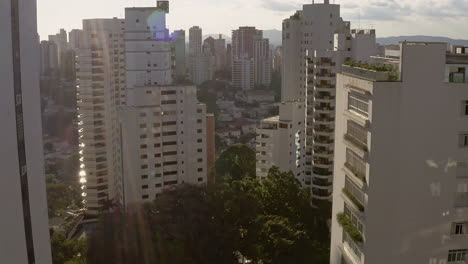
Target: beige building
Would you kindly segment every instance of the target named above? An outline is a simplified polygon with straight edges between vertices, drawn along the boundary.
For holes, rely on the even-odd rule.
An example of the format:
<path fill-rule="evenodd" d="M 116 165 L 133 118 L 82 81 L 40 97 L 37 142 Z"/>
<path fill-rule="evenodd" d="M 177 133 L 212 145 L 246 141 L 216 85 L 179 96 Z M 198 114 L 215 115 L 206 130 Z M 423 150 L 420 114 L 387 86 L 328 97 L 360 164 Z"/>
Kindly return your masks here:
<path fill-rule="evenodd" d="M 359 65 L 343 66 L 342 74 L 338 74 L 337 83 L 334 171 L 334 183 L 331 256 L 331 264 L 352 263 L 412 264 L 417 263 L 466 263 L 468 254 L 468 97 L 468 48 L 458 47 L 448 54 L 446 43 L 425 43 L 403 42 L 397 59 L 375 59 L 379 66 L 385 64 L 387 69 Z"/>
<path fill-rule="evenodd" d="M 83 20 L 83 46 L 75 50 L 76 54 L 76 72 L 79 140 L 80 152 L 80 170 L 79 175 L 82 186 L 82 193 L 85 210 L 88 214 L 96 215 L 108 199 L 113 199 L 117 203 L 121 203 L 121 160 L 119 148 L 120 131 L 117 125 L 117 107 L 126 103 L 125 86 L 124 29 L 125 25 L 123 19 L 95 19 Z"/>

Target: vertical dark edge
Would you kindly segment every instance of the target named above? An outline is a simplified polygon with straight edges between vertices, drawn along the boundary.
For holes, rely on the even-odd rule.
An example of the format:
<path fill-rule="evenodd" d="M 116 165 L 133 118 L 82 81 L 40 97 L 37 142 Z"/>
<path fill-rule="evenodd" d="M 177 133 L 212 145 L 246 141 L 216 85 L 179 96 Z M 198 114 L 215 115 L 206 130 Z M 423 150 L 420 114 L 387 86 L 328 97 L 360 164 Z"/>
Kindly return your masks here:
<path fill-rule="evenodd" d="M 35 259 L 32 226 L 30 206 L 27 166 L 24 133 L 24 123 L 22 99 L 21 65 L 20 32 L 19 0 L 11 0 L 11 22 L 12 44 L 14 92 L 15 109 L 18 153 L 20 180 L 24 222 L 25 236 L 28 261 L 29 264 L 35 264 Z"/>

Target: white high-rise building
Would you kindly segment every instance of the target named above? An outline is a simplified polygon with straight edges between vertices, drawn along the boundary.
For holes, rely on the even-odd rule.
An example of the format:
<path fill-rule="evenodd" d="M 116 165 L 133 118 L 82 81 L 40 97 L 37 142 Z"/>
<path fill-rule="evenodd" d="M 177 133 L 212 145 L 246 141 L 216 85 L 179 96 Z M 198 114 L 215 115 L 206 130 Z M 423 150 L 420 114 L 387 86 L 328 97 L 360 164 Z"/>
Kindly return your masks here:
<path fill-rule="evenodd" d="M 282 171 L 291 171 L 294 175 L 302 180 L 303 170 L 303 156 L 304 150 L 303 143 L 305 140 L 305 134 L 303 128 L 303 123 L 305 119 L 305 103 L 301 101 L 296 101 L 292 102 L 283 102 L 279 104 L 280 115 L 264 119 L 260 123 L 256 131 L 257 136 L 256 141 L 256 154 L 257 158 L 256 175 L 259 177 L 266 177 L 270 168 L 274 166 L 278 167 Z"/>
<path fill-rule="evenodd" d="M 120 125 L 122 132 L 121 142 L 123 167 L 123 200 L 126 207 L 130 205 L 150 201 L 163 191 L 173 188 L 176 184 L 206 184 L 207 180 L 206 105 L 197 103 L 195 86 L 172 86 L 173 78 L 171 46 L 168 40 L 154 34 L 151 28 L 160 26 L 165 20 L 166 12 L 155 12 L 160 9 L 153 7 L 143 7 L 141 8 L 127 8 L 125 15 L 126 27 L 125 40 L 127 88 L 127 105 L 119 108 Z"/>
<path fill-rule="evenodd" d="M 265 86 L 269 86 L 271 82 L 271 78 L 272 64 L 270 47 L 268 39 L 254 40 L 254 64 L 255 84 Z"/>
<path fill-rule="evenodd" d="M 242 56 L 244 57 L 237 58 L 233 60 L 232 75 L 232 84 L 234 88 L 244 90 L 249 90 L 254 89 L 255 83 L 255 75 L 254 68 L 255 66 L 254 59 L 247 56 Z"/>
<path fill-rule="evenodd" d="M 125 104 L 125 75 L 124 36 L 125 20 L 114 18 L 112 19 L 95 19 L 83 20 L 83 34 L 84 40 L 83 47 L 76 50 L 76 68 L 80 154 L 80 181 L 82 185 L 84 205 L 88 214 L 96 215 L 109 198 L 116 203 L 122 203 L 121 194 L 121 158 L 119 149 L 120 135 L 117 116 L 117 107 Z"/>
<path fill-rule="evenodd" d="M 0 132 L 1 145 L 0 150 L 1 167 L 0 186 L 0 205 L 2 209 L 2 214 L 0 220 L 0 263 L 29 264 L 33 263 L 42 264 L 52 264 L 48 224 L 48 213 L 44 169 L 44 165 L 39 80 L 40 71 L 39 56 L 39 38 L 37 33 L 36 0 L 10 0 L 2 2 L 0 10 L 0 31 L 2 35 L 0 42 L 0 54 L 2 59 L 0 63 L 1 94 L 0 99 L 0 118 L 2 125 Z"/>
<path fill-rule="evenodd" d="M 447 53 L 447 45 L 443 43 L 425 43 L 401 42 L 400 59 L 379 60 L 378 66 L 361 65 L 343 66 L 342 74 L 338 74 L 337 85 L 335 158 L 331 256 L 331 264 L 352 263 L 412 264 L 417 263 L 466 263 L 468 259 L 468 119 L 468 48 L 457 47 L 454 53 Z"/>
<path fill-rule="evenodd" d="M 323 3 L 305 4 L 302 10 L 297 11 L 294 15 L 283 21 L 282 88 L 282 101 L 292 101 L 301 100 L 306 103 L 306 119 L 303 123 L 306 136 L 306 140 L 302 143 L 305 148 L 303 163 L 304 173 L 298 177 L 304 185 L 311 188 L 313 198 L 320 200 L 331 200 L 332 192 L 333 172 L 335 88 L 336 73 L 340 73 L 342 63 L 346 60 L 364 60 L 370 56 L 376 54 L 375 31 L 371 30 L 350 30 L 350 22 L 345 22 L 340 16 L 340 6 L 336 4 L 330 4 L 328 0 Z M 277 159 L 288 159 L 287 154 L 281 152 L 277 155 L 286 155 Z"/>

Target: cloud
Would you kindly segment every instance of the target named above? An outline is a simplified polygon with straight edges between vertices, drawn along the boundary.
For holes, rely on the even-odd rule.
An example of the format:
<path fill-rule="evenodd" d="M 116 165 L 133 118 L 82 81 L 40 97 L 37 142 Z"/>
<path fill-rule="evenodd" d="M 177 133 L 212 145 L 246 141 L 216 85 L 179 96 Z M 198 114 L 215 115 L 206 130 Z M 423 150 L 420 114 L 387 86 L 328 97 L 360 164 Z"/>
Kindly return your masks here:
<path fill-rule="evenodd" d="M 266 9 L 273 11 L 282 12 L 292 12 L 296 10 L 298 8 L 299 4 L 289 1 L 267 0 L 262 0 L 261 2 L 261 6 Z"/>

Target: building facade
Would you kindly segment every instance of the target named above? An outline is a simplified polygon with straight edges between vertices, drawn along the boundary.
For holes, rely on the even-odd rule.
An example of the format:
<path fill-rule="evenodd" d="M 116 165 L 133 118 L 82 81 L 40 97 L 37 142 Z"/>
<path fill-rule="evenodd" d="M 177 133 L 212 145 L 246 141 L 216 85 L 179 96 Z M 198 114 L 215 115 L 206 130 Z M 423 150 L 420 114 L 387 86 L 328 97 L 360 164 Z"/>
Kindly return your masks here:
<path fill-rule="evenodd" d="M 112 199 L 117 203 L 121 203 L 121 173 L 119 144 L 120 134 L 117 119 L 117 107 L 125 104 L 126 99 L 125 92 L 125 75 L 124 38 L 125 20 L 115 18 L 113 19 L 92 19 L 83 21 L 84 44 L 82 48 L 76 50 L 77 59 L 76 64 L 76 71 L 78 116 L 80 156 L 80 181 L 82 185 L 83 202 L 87 213 L 91 215 L 96 215 L 107 200 Z"/>
<path fill-rule="evenodd" d="M 2 208 L 2 216 L 0 222 L 0 262 L 5 263 L 32 264 L 52 264 L 48 224 L 48 212 L 45 182 L 41 114 L 41 101 L 39 87 L 40 66 L 39 41 L 37 32 L 36 1 L 30 0 L 9 0 L 3 2 L 0 11 L 0 30 L 3 34 L 0 40 L 0 52 L 2 59 L 0 66 L 0 76 L 2 84 L 2 95 L 0 99 L 0 120 L 2 120 L 0 157 L 2 166 L 2 174 L 0 178 L 0 204 Z"/>
<path fill-rule="evenodd" d="M 304 154 L 305 150 L 303 142 L 305 141 L 305 134 L 303 128 L 303 123 L 305 119 L 305 103 L 300 101 L 284 102 L 280 103 L 280 115 L 262 120 L 256 130 L 256 155 L 257 159 L 256 172 L 257 177 L 263 178 L 267 176 L 270 168 L 274 166 L 278 167 L 282 171 L 291 171 L 300 182 L 305 184 L 303 175 L 304 167 Z"/>
<path fill-rule="evenodd" d="M 460 48 L 447 55 L 447 45 L 443 43 L 420 43 L 402 42 L 398 59 L 376 59 L 377 67 L 361 66 L 343 66 L 342 74 L 338 74 L 337 85 L 335 160 L 331 255 L 331 263 L 466 263 L 468 254 L 467 237 L 468 210 L 467 121 L 468 79 L 466 74 L 468 65 L 468 49 Z"/>
<path fill-rule="evenodd" d="M 207 184 L 206 115 L 206 106 L 197 102 L 195 86 L 173 86 L 173 58 L 171 54 L 171 40 L 160 38 L 151 31 L 154 25 L 145 23 L 159 9 L 154 7 L 142 7 L 140 8 L 127 8 L 125 16 L 125 45 L 127 93 L 127 104 L 119 108 L 119 119 L 121 131 L 121 142 L 123 181 L 123 203 L 127 209 L 129 205 L 150 201 L 163 191 L 174 188 L 177 184 Z M 166 12 L 157 12 L 161 16 L 156 23 L 165 23 Z"/>

